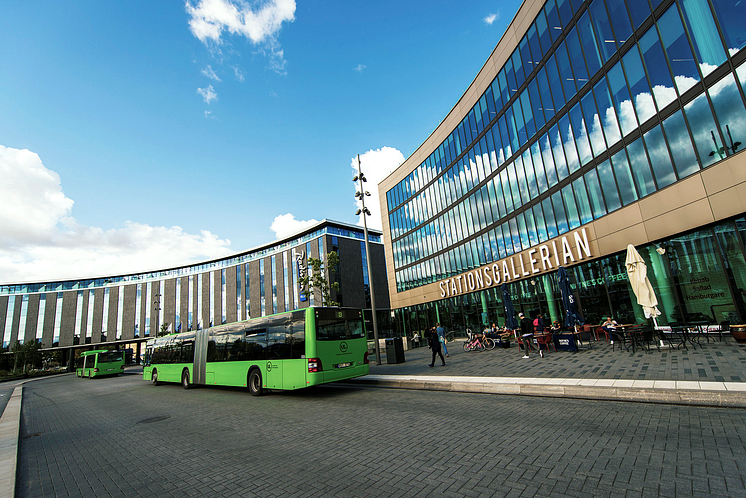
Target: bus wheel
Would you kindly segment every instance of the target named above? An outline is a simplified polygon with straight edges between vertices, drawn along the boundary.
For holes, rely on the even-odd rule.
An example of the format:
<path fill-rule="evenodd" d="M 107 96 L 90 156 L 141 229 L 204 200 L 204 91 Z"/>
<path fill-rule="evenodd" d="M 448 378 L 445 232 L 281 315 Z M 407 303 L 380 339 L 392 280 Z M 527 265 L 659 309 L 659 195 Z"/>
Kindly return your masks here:
<path fill-rule="evenodd" d="M 157 386 L 159 385 L 158 379 L 158 375 L 156 370 L 153 370 L 151 374 L 151 381 L 152 385 Z"/>
<path fill-rule="evenodd" d="M 249 374 L 248 383 L 249 391 L 252 396 L 260 396 L 263 394 L 262 379 L 261 372 L 257 369 L 253 369 Z"/>
<path fill-rule="evenodd" d="M 190 384 L 189 371 L 185 369 L 182 374 L 182 387 L 186 390 L 190 389 Z"/>

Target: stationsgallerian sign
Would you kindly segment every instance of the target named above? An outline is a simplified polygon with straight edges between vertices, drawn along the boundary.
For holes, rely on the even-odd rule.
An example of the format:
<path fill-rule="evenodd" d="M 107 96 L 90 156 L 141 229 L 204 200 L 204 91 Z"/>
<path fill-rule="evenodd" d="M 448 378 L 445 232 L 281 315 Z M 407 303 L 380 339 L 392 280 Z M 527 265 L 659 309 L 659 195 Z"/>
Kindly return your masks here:
<path fill-rule="evenodd" d="M 472 292 L 548 271 L 591 257 L 591 249 L 585 227 L 554 239 L 550 242 L 495 262 L 491 264 L 439 282 L 440 298 L 457 296 L 463 293 Z M 574 251 L 569 240 L 574 240 L 575 246 Z"/>

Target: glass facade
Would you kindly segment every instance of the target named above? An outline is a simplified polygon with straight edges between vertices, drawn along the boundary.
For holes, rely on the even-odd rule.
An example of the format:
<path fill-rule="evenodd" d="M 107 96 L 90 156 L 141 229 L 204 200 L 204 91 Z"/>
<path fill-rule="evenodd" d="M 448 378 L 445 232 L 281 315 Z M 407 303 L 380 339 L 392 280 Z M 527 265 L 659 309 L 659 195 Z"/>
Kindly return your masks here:
<path fill-rule="evenodd" d="M 407 176 L 385 192 L 396 292 L 401 293 L 466 274 L 539 246 L 647 197 L 740 152 L 746 140 L 746 70 L 744 5 L 730 0 L 548 0 L 472 108 L 423 162 L 409 167 Z M 648 273 L 659 300 L 659 324 L 739 322 L 746 320 L 744 305 L 744 217 L 737 217 L 638 247 L 649 268 Z M 567 270 L 588 324 L 610 315 L 627 324 L 645 321 L 626 278 L 625 253 L 616 253 L 590 261 L 579 261 Z M 396 310 L 395 327 L 409 336 L 439 321 L 452 330 L 479 329 L 489 322 L 504 322 L 502 296 L 497 286 Z M 509 291 L 516 309 L 532 317 L 540 311 L 560 320 L 561 304 L 556 275 L 549 273 L 510 281 Z"/>
<path fill-rule="evenodd" d="M 724 0 L 686 0 L 649 3 L 643 0 L 548 1 L 493 81 L 456 128 L 423 162 L 386 194 L 397 293 L 413 289 L 515 254 L 622 208 L 740 151 L 746 137 L 746 110 L 744 100 L 746 23 L 737 20 L 743 6 Z"/>
<path fill-rule="evenodd" d="M 656 318 L 659 325 L 699 324 L 741 323 L 746 315 L 746 216 L 733 219 L 674 236 L 655 243 L 636 246 L 648 267 L 647 273 L 656 294 L 660 316 Z M 642 323 L 646 320 L 629 284 L 625 266 L 626 251 L 569 267 L 568 274 L 582 314 L 587 324 L 599 324 L 609 315 L 621 323 Z M 464 335 L 466 329 L 478 330 L 488 323 L 505 324 L 503 296 L 498 286 L 397 310 L 395 328 L 410 335 L 424 330 L 439 320 L 448 329 Z M 556 272 L 509 283 L 508 287 L 515 310 L 532 317 L 541 312 L 553 320 L 563 321 L 562 303 Z"/>

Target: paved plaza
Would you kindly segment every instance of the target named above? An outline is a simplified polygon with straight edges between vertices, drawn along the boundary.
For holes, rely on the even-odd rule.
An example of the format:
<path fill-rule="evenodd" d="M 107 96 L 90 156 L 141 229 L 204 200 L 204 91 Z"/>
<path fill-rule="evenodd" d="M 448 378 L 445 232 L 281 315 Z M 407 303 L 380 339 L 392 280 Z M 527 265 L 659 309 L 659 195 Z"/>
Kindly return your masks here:
<path fill-rule="evenodd" d="M 89 380 L 67 375 L 25 384 L 16 497 L 22 498 L 64 496 L 128 497 L 361 496 L 545 496 L 568 497 L 605 496 L 745 496 L 746 440 L 743 434 L 746 410 L 735 409 L 400 390 L 339 387 L 320 387 L 253 398 L 241 389 L 203 388 L 184 391 L 179 385 L 152 386 L 133 373 L 110 379 Z"/>
<path fill-rule="evenodd" d="M 400 384 L 408 389 L 372 389 L 366 380 L 253 398 L 241 389 L 203 388 L 185 391 L 177 385 L 152 386 L 141 379 L 140 367 L 131 367 L 119 378 L 88 380 L 69 374 L 25 382 L 21 410 L 16 497 L 89 496 L 426 496 L 744 496 L 746 408 L 620 402 L 616 401 L 475 394 L 453 386 L 468 379 L 511 379 L 522 382 L 548 382 L 563 378 L 577 381 L 670 383 L 674 385 L 746 387 L 746 348 L 727 336 L 725 341 L 705 342 L 696 347 L 631 352 L 617 349 L 604 341 L 594 342 L 577 352 L 554 352 L 525 359 L 516 346 L 477 353 L 463 351 L 463 342 L 451 343 L 446 367 L 428 367 L 431 351 L 425 347 L 405 351 L 405 363 L 372 365 L 370 378 L 431 379 L 433 383 Z M 18 382 L 0 384 L 0 407 L 5 405 Z M 0 496 L 13 496 L 12 487 L 0 491 Z"/>
<path fill-rule="evenodd" d="M 587 342 L 578 352 L 552 351 L 543 358 L 532 350 L 530 359 L 522 359 L 523 354 L 513 342 L 509 348 L 480 352 L 463 352 L 463 341 L 456 341 L 448 345 L 450 357 L 446 359 L 448 367 L 442 369 L 439 357 L 434 368 L 426 367 L 431 359 L 431 352 L 426 346 L 405 351 L 405 363 L 388 364 L 382 348 L 382 365 L 371 364 L 371 374 L 457 376 L 477 377 L 481 376 L 535 378 L 549 378 L 553 377 L 677 381 L 746 382 L 746 344 L 739 344 L 727 334 L 723 341 L 700 339 L 701 345 L 688 344 L 688 349 L 663 347 L 659 352 L 655 346 L 649 351 L 627 351 L 611 345 L 604 340 Z"/>

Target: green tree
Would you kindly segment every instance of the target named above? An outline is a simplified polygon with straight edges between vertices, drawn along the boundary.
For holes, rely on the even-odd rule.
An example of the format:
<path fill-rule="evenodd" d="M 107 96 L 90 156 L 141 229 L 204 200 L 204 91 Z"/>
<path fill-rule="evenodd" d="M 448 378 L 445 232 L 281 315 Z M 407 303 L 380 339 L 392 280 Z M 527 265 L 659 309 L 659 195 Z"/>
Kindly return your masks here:
<path fill-rule="evenodd" d="M 322 306 L 339 306 L 341 304 L 331 299 L 331 291 L 339 292 L 339 282 L 334 282 L 330 283 L 325 277 L 323 269 L 325 263 L 320 259 L 308 257 L 308 271 L 304 277 L 299 278 L 298 282 L 303 293 L 307 295 L 311 292 L 317 291 L 321 296 Z M 336 251 L 332 251 L 327 254 L 326 265 L 330 274 L 334 273 L 339 261 L 339 257 Z"/>
<path fill-rule="evenodd" d="M 161 337 L 167 335 L 168 333 L 169 325 L 171 324 L 167 323 L 163 323 L 161 326 L 159 331 L 157 337 Z"/>
<path fill-rule="evenodd" d="M 14 372 L 26 374 L 28 365 L 33 366 L 41 362 L 42 357 L 40 350 L 42 346 L 40 342 L 36 340 L 27 341 L 21 344 L 17 339 L 10 350 L 14 355 Z"/>

